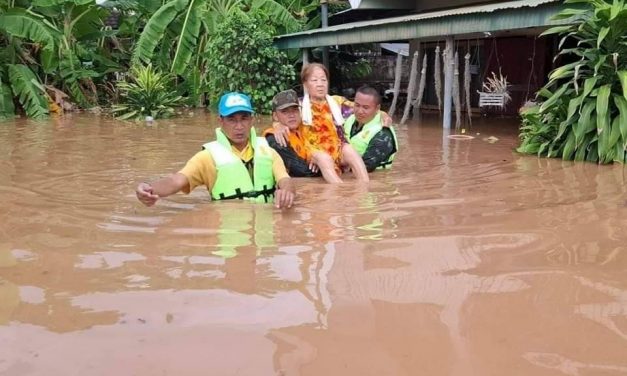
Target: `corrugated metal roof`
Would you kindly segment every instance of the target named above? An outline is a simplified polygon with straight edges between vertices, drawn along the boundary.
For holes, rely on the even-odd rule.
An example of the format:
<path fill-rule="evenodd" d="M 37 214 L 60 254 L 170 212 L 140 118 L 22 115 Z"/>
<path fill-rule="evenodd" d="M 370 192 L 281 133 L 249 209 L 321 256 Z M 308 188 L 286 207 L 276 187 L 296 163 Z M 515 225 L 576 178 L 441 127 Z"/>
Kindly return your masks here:
<path fill-rule="evenodd" d="M 415 4 L 409 1 L 405 0 L 350 0 L 351 7 L 354 9 L 413 9 Z"/>
<path fill-rule="evenodd" d="M 565 23 L 564 21 L 556 22 L 550 20 L 563 6 L 559 0 L 518 0 L 472 6 L 413 15 L 376 20 L 351 23 L 280 36 L 275 39 L 275 45 L 279 48 L 306 48 L 330 45 L 354 44 L 408 39 L 421 39 L 482 32 L 539 27 Z"/>

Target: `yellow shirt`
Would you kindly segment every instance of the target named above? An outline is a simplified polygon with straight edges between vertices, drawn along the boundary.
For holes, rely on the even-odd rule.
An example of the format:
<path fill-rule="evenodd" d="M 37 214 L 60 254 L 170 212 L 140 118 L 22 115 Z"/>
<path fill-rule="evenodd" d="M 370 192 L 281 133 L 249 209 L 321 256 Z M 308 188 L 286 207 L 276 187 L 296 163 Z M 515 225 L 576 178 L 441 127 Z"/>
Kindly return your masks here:
<path fill-rule="evenodd" d="M 205 185 L 210 193 L 217 178 L 217 172 L 214 161 L 210 153 L 206 150 L 202 150 L 194 155 L 179 172 L 187 178 L 189 185 L 189 190 L 183 189 L 183 193 L 189 193 L 198 186 Z M 284 178 L 289 177 L 283 161 L 274 149 L 270 149 L 272 154 L 273 164 L 272 168 L 275 181 L 277 182 Z M 232 152 L 239 157 L 242 161 L 247 162 L 251 160 L 254 155 L 254 151 L 250 143 L 241 151 L 232 146 Z"/>

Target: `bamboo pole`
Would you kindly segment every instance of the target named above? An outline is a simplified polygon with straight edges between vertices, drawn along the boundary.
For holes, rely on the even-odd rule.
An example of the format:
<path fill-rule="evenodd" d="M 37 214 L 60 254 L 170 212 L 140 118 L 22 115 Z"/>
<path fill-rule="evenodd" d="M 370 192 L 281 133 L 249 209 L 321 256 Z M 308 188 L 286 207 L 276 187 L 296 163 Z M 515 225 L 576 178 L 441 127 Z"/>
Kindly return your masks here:
<path fill-rule="evenodd" d="M 400 88 L 402 76 L 402 54 L 398 53 L 396 62 L 395 73 L 394 94 L 392 103 L 390 108 L 388 112 L 390 117 L 393 117 L 396 109 Z"/>
<path fill-rule="evenodd" d="M 413 56 L 412 61 L 410 73 L 410 78 L 407 90 L 407 100 L 405 105 L 404 112 L 402 117 L 401 124 L 405 124 L 407 120 L 411 106 L 412 102 L 411 98 L 411 94 L 416 90 L 416 80 L 418 69 L 418 52 L 415 52 Z"/>

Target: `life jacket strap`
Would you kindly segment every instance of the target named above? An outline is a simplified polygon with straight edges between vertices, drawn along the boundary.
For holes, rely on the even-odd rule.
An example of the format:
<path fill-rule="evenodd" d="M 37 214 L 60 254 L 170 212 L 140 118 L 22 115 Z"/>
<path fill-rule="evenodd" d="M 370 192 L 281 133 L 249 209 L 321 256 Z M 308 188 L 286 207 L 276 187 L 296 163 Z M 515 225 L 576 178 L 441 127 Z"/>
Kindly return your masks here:
<path fill-rule="evenodd" d="M 239 199 L 252 198 L 256 198 L 263 195 L 266 203 L 270 201 L 268 200 L 273 196 L 276 189 L 274 187 L 268 188 L 264 185 L 263 189 L 259 191 L 253 191 L 242 193 L 240 188 L 235 189 L 235 194 L 227 196 L 222 192 L 219 196 L 220 200 Z"/>

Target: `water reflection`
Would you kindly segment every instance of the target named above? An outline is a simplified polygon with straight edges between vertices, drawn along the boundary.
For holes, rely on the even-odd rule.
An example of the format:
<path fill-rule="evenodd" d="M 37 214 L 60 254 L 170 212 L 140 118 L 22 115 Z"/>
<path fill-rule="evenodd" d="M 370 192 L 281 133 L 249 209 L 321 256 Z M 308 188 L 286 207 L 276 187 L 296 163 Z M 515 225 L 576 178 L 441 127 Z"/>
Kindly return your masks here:
<path fill-rule="evenodd" d="M 147 125 L 118 123 L 103 117 L 74 116 L 43 123 L 19 120 L 0 126 L 0 300 L 0 374 L 205 374 L 209 363 L 213 373 L 223 375 L 346 375 L 623 374 L 627 368 L 627 312 L 625 175 L 621 166 L 597 166 L 515 155 L 516 136 L 511 124 L 475 124 L 467 131 L 474 139 L 451 139 L 431 120 L 398 129 L 401 148 L 393 170 L 375 173 L 369 186 L 348 183 L 334 187 L 315 179 L 298 179 L 297 207 L 288 211 L 238 202 L 210 203 L 207 192 L 173 196 L 150 210 L 137 203 L 132 192 L 135 183 L 169 170 L 174 172 L 212 136 L 210 115 L 198 114 L 193 118 Z"/>

